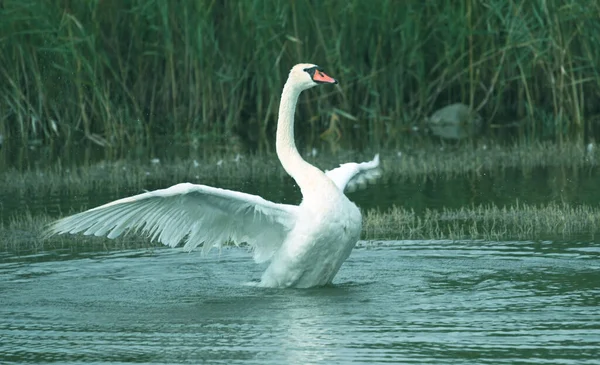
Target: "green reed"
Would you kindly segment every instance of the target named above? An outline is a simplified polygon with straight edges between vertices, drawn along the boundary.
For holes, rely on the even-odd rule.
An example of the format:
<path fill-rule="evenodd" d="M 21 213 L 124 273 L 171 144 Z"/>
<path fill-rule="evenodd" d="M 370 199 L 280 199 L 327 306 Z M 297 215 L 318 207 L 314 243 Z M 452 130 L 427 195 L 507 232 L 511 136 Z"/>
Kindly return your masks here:
<path fill-rule="evenodd" d="M 600 210 L 596 207 L 552 203 L 539 206 L 515 203 L 517 204 L 500 207 L 492 205 L 482 205 L 457 209 L 426 210 L 424 214 L 419 214 L 401 207 L 395 207 L 385 212 L 370 210 L 364 215 L 364 228 L 363 237 L 368 240 L 387 239 L 449 239 L 453 240 L 468 239 L 501 240 L 539 240 L 560 238 L 594 240 L 600 232 Z"/>
<path fill-rule="evenodd" d="M 563 139 L 583 140 L 586 135 L 593 135 L 600 108 L 596 102 L 600 94 L 600 47 L 600 3 L 594 0 L 532 1 L 503 0 L 427 1 L 354 0 L 292 1 L 262 0 L 234 1 L 91 0 L 87 1 L 39 0 L 5 0 L 0 11 L 0 133 L 5 139 L 74 142 L 86 139 L 103 146 L 146 144 L 163 134 L 178 142 L 248 142 L 262 150 L 270 150 L 280 90 L 290 67 L 297 62 L 316 62 L 340 79 L 340 86 L 313 90 L 301 99 L 299 116 L 304 122 L 297 135 L 308 145 L 320 138 L 323 131 L 332 131 L 348 146 L 397 146 L 413 135 L 409 132 L 436 109 L 456 101 L 470 104 L 482 114 L 491 134 L 519 136 L 522 140 Z"/>
<path fill-rule="evenodd" d="M 384 212 L 369 210 L 363 214 L 363 230 L 362 239 L 372 241 L 380 240 L 437 239 L 461 240 L 466 239 L 480 239 L 496 241 L 509 240 L 530 240 L 534 241 L 560 239 L 594 240 L 600 232 L 600 209 L 586 205 L 578 206 L 551 203 L 539 206 L 515 203 L 509 206 L 482 205 L 458 209 L 427 210 L 423 215 L 400 207 L 394 207 Z M 64 235 L 45 237 L 45 229 L 55 218 L 47 215 L 26 213 L 15 217 L 4 223 L 0 222 L 0 242 L 5 242 L 0 247 L 0 251 L 23 253 L 57 249 L 66 249 L 80 251 L 87 251 L 97 249 L 123 249 L 161 247 L 160 243 L 151 241 L 142 235 L 131 234 L 112 240 L 101 237 L 92 237 L 81 235 Z"/>

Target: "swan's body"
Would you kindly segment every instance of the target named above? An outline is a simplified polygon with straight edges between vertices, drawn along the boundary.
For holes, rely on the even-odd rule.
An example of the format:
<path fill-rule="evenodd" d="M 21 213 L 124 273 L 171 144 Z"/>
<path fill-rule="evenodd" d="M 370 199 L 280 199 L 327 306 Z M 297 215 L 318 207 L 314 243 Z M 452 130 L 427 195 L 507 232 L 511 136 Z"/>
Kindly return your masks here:
<path fill-rule="evenodd" d="M 336 81 L 323 73 L 316 65 L 298 64 L 292 69 L 283 90 L 278 121 L 276 147 L 278 156 L 284 168 L 300 187 L 304 199 L 299 206 L 273 203 L 258 196 L 206 186 L 186 183 L 118 200 L 57 221 L 50 228 L 52 233 L 78 233 L 115 238 L 128 229 L 141 230 L 166 245 L 174 247 L 182 241 L 186 242 L 184 248 L 192 249 L 203 243 L 204 252 L 229 240 L 236 243 L 247 242 L 254 250 L 255 262 L 271 262 L 262 276 L 260 285 L 267 287 L 297 287 L 304 288 L 329 284 L 359 239 L 362 223 L 361 212 L 344 194 L 344 190 L 362 179 L 368 179 L 378 176 L 379 156 L 370 162 L 345 164 L 326 173 L 304 161 L 297 150 L 294 141 L 294 113 L 298 97 L 301 92 L 320 83 L 336 83 Z"/>

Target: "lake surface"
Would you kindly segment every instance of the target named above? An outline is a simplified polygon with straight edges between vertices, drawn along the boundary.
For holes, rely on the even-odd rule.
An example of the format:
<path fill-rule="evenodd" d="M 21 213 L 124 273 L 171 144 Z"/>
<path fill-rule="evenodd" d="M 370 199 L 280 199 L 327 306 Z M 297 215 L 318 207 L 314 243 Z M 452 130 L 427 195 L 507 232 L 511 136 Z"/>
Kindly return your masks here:
<path fill-rule="evenodd" d="M 103 250 L 84 246 L 75 236 L 69 248 L 26 255 L 0 251 L 0 364 L 45 363 L 77 364 L 81 363 L 296 364 L 374 363 L 427 364 L 600 364 L 600 244 L 561 236 L 551 240 L 489 242 L 485 241 L 397 241 L 361 242 L 341 269 L 332 287 L 304 290 L 255 288 L 265 266 L 255 265 L 245 248 L 227 248 L 204 257 L 198 252 L 186 253 L 179 249 Z M 481 204 L 499 205 L 563 203 L 596 207 L 600 204 L 600 173 L 595 166 L 586 170 L 560 167 L 487 171 L 449 178 L 427 176 L 420 179 L 385 180 L 376 186 L 349 195 L 362 209 L 385 209 L 396 205 L 419 212 L 429 209 L 454 209 Z M 43 194 L 35 190 L 0 190 L 0 224 L 19 214 L 46 214 L 57 216 L 141 192 L 137 189 L 103 187 L 88 192 Z M 192 181 L 257 194 L 277 202 L 298 203 L 301 195 L 288 178 L 259 183 L 217 178 L 211 181 Z M 165 188 L 180 181 L 159 181 L 145 189 Z"/>
<path fill-rule="evenodd" d="M 0 361 L 4 364 L 31 363 L 113 363 L 320 364 L 345 363 L 493 364 L 598 364 L 600 352 L 600 249 L 593 243 L 449 241 L 389 241 L 360 243 L 337 276 L 333 287 L 304 290 L 278 290 L 253 287 L 263 268 L 253 263 L 245 248 L 230 248 L 204 256 L 175 249 L 135 250 L 111 252 L 75 252 L 69 250 L 19 257 L 4 254 L 0 259 Z"/>

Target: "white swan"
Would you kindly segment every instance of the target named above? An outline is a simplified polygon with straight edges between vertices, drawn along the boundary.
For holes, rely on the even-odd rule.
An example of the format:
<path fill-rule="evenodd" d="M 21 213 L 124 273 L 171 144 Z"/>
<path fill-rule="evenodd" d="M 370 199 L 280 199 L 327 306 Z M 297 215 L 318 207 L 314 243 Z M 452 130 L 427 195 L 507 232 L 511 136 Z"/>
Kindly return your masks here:
<path fill-rule="evenodd" d="M 299 206 L 273 203 L 258 196 L 201 185 L 186 183 L 114 201 L 96 208 L 58 220 L 50 228 L 50 234 L 77 233 L 115 238 L 128 229 L 140 230 L 166 245 L 174 247 L 184 240 L 186 249 L 192 249 L 203 243 L 203 252 L 228 241 L 248 244 L 253 248 L 255 262 L 271 262 L 261 278 L 260 285 L 266 287 L 293 287 L 304 288 L 329 284 L 359 239 L 362 223 L 361 212 L 343 193 L 345 188 L 365 178 L 370 179 L 378 176 L 379 155 L 369 162 L 344 164 L 326 173 L 306 162 L 297 151 L 294 140 L 294 114 L 297 100 L 301 92 L 322 83 L 335 84 L 336 80 L 323 73 L 318 66 L 311 64 L 298 64 L 292 68 L 282 92 L 276 138 L 276 151 L 282 165 L 300 188 L 303 198 Z"/>

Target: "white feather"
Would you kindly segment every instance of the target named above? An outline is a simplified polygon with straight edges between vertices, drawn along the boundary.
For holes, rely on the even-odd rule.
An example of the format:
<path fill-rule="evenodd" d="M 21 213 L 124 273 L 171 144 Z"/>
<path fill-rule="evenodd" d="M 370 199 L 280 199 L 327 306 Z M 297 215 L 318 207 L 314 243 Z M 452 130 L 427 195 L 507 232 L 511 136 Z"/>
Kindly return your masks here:
<path fill-rule="evenodd" d="M 367 183 L 371 183 L 378 179 L 381 175 L 381 172 L 379 168 L 380 163 L 379 154 L 376 154 L 373 160 L 367 162 L 355 163 L 354 162 L 342 164 L 339 167 L 329 171 L 326 171 L 326 175 L 332 180 L 341 191 L 346 191 L 351 192 L 357 189 L 366 187 Z"/>
<path fill-rule="evenodd" d="M 202 251 L 207 252 L 212 247 L 218 247 L 229 240 L 235 243 L 248 243 L 253 249 L 256 262 L 267 262 L 280 246 L 288 232 L 294 227 L 298 206 L 272 203 L 258 196 L 201 185 L 183 183 L 165 189 L 148 192 L 115 201 L 90 210 L 61 219 L 53 224 L 51 231 L 57 234 L 82 232 L 86 235 L 106 236 L 114 239 L 129 229 L 138 230 L 166 245 L 174 247 L 181 242 L 185 243 L 184 248 L 190 250 L 204 243 Z"/>

